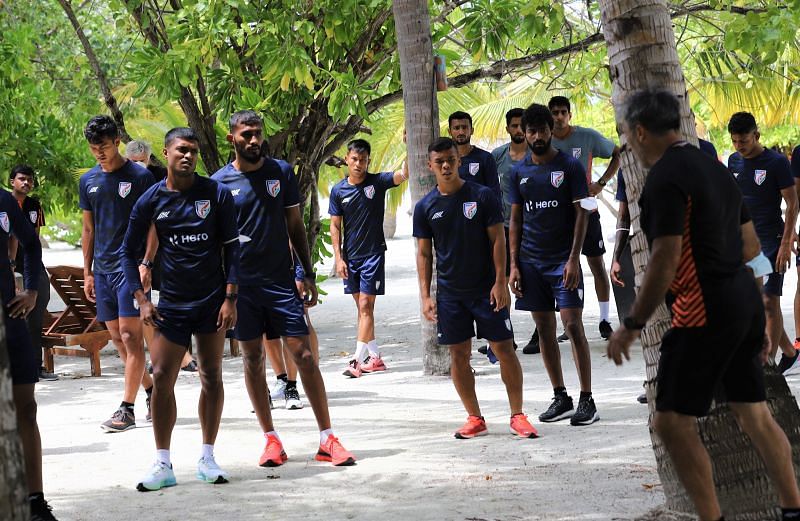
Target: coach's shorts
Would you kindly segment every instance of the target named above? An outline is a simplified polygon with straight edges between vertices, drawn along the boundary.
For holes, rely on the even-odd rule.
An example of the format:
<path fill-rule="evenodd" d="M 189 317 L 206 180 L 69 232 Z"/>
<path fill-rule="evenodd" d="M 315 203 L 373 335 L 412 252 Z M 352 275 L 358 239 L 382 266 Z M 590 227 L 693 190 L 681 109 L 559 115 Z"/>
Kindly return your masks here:
<path fill-rule="evenodd" d="M 582 255 L 589 257 L 595 257 L 602 256 L 606 251 L 602 233 L 599 210 L 589 213 L 586 233 L 582 249 Z"/>
<path fill-rule="evenodd" d="M 578 288 L 571 290 L 566 289 L 563 285 L 563 274 L 565 263 L 555 264 L 547 264 L 519 262 L 523 297 L 516 300 L 515 309 L 536 312 L 555 311 L 559 309 L 576 308 L 583 308 L 584 302 L 583 278 L 581 272 Z"/>
<path fill-rule="evenodd" d="M 126 280 L 123 271 L 107 274 L 96 273 L 94 277 L 97 314 L 97 320 L 101 322 L 116 320 L 120 317 L 139 317 L 138 305 Z M 148 298 L 151 292 L 147 292 Z"/>
<path fill-rule="evenodd" d="M 371 295 L 383 295 L 385 290 L 384 286 L 385 282 L 385 258 L 384 254 L 380 254 L 360 258 L 347 261 L 348 278 L 343 279 L 345 294 L 363 293 Z"/>
<path fill-rule="evenodd" d="M 237 303 L 237 322 L 234 332 L 234 336 L 237 340 L 244 341 L 260 338 L 263 334 L 267 334 L 268 338 L 275 338 L 285 336 L 295 337 L 306 336 L 309 332 L 305 319 L 304 306 L 293 280 L 282 283 L 274 283 L 269 285 L 255 286 L 239 286 L 239 291 Z"/>
<path fill-rule="evenodd" d="M 193 334 L 208 334 L 215 333 L 218 328 L 217 323 L 220 309 L 224 299 L 222 292 L 219 296 L 200 306 L 188 309 L 175 308 L 162 301 L 157 307 L 161 320 L 156 321 L 156 325 L 160 333 L 170 341 L 176 344 L 189 348 Z"/>
<path fill-rule="evenodd" d="M 438 345 L 451 345 L 461 343 L 475 336 L 474 324 L 476 324 L 478 337 L 491 341 L 503 341 L 513 338 L 513 330 L 508 307 L 495 313 L 488 296 L 481 298 L 469 298 L 461 299 L 437 298 L 437 309 L 438 319 L 437 323 Z"/>
<path fill-rule="evenodd" d="M 758 356 L 762 349 L 765 331 L 765 319 L 763 305 L 751 274 L 740 274 L 731 286 L 745 289 L 738 291 L 728 291 L 724 299 L 721 292 L 713 299 L 706 299 L 707 325 L 693 328 L 673 328 L 667 331 L 663 337 L 657 377 L 656 410 L 661 411 L 673 411 L 684 415 L 701 416 L 707 414 L 714 397 L 719 396 L 730 402 L 756 403 L 766 399 L 762 364 Z M 730 306 L 730 302 L 737 302 L 736 306 Z"/>
<path fill-rule="evenodd" d="M 784 278 L 784 274 L 773 271 L 774 272 L 763 278 L 763 292 L 768 295 L 775 296 L 781 296 Z M 776 241 L 762 241 L 762 250 L 764 254 L 770 261 L 774 270 L 778 252 L 780 245 L 780 237 Z"/>
<path fill-rule="evenodd" d="M 29 332 L 25 321 L 19 318 L 11 318 L 4 312 L 4 322 L 6 330 L 6 337 L 7 349 L 9 357 L 11 378 L 13 385 L 33 384 L 38 382 L 39 368 L 39 363 L 31 343 Z"/>

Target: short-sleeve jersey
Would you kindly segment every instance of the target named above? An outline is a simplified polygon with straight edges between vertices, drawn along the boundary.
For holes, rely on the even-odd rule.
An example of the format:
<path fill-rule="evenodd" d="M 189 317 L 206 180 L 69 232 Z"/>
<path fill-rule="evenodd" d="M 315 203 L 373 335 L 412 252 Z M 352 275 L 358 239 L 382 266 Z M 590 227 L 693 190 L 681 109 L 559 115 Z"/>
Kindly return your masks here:
<path fill-rule="evenodd" d="M 552 138 L 552 145 L 567 155 L 577 159 L 581 164 L 585 172 L 587 182 L 591 183 L 592 173 L 592 161 L 594 157 L 605 158 L 611 158 L 615 147 L 614 142 L 602 135 L 594 129 L 577 126 L 572 126 L 572 132 L 564 139 L 559 139 L 554 136 Z"/>
<path fill-rule="evenodd" d="M 617 189 L 616 193 L 615 198 L 618 202 L 623 202 L 627 204 L 628 200 L 627 201 L 626 187 L 623 174 L 621 168 L 617 175 Z"/>
<path fill-rule="evenodd" d="M 718 153 L 714 145 L 710 142 L 703 139 L 698 138 L 698 148 L 714 159 L 719 159 Z"/>
<path fill-rule="evenodd" d="M 243 172 L 236 169 L 231 162 L 213 175 L 213 179 L 224 185 L 229 191 L 236 207 L 237 221 L 240 233 L 241 251 L 239 285 L 257 286 L 278 283 L 291 283 L 294 279 L 294 265 L 289 245 L 289 238 L 285 214 L 286 209 L 300 204 L 299 188 L 291 166 L 284 161 L 266 157 L 262 166 L 255 171 Z"/>
<path fill-rule="evenodd" d="M 795 179 L 800 178 L 800 144 L 792 151 L 791 162 L 791 166 L 792 174 Z"/>
<path fill-rule="evenodd" d="M 794 181 L 792 177 L 790 163 L 782 154 L 766 148 L 759 156 L 751 159 L 745 159 L 737 152 L 731 155 L 728 162 L 728 169 L 735 177 L 753 221 L 757 234 L 762 242 L 772 243 L 783 235 L 784 225 L 781 212 L 781 190 L 794 186 Z"/>
<path fill-rule="evenodd" d="M 24 218 L 25 216 L 35 229 L 46 225 L 44 212 L 38 199 L 33 197 L 25 197 L 20 205 Z M 18 273 L 24 273 L 25 257 L 22 246 L 19 246 L 17 252 L 14 271 Z"/>
<path fill-rule="evenodd" d="M 139 198 L 155 181 L 151 173 L 146 169 L 133 161 L 127 160 L 118 170 L 111 172 L 103 172 L 100 166 L 96 166 L 80 177 L 79 185 L 79 206 L 83 210 L 92 212 L 94 227 L 94 272 L 107 274 L 121 272 L 122 244 L 133 206 Z M 140 252 L 144 252 L 145 243 L 140 246 Z"/>
<path fill-rule="evenodd" d="M 467 155 L 460 157 L 459 176 L 464 180 L 478 183 L 491 189 L 498 198 L 498 202 L 502 199 L 502 195 L 498 175 L 496 163 L 492 155 L 488 152 L 473 145 L 471 150 Z"/>
<path fill-rule="evenodd" d="M 487 296 L 495 280 L 492 248 L 486 229 L 503 221 L 500 206 L 495 195 L 491 190 L 476 183 L 465 182 L 459 191 L 450 195 L 442 195 L 436 187 L 415 205 L 413 217 L 413 236 L 419 238 L 433 239 L 436 256 L 437 286 L 437 298 L 444 299 L 478 298 Z"/>
<path fill-rule="evenodd" d="M 147 236 L 151 224 L 155 225 L 161 252 L 161 285 L 158 305 L 179 309 L 197 308 L 210 303 L 225 291 L 225 284 L 238 282 L 228 278 L 223 269 L 222 251 L 223 245 L 238 240 L 239 236 L 232 197 L 227 189 L 211 179 L 195 174 L 195 181 L 187 191 L 168 190 L 165 181 L 161 181 L 146 191 L 134 206 L 125 240 L 126 251 Z M 141 284 L 128 280 L 132 290 L 141 289 Z"/>
<path fill-rule="evenodd" d="M 641 207 L 641 225 L 650 245 L 657 238 L 665 236 L 682 236 L 681 256 L 675 277 L 669 289 L 676 299 L 673 305 L 673 327 L 699 327 L 707 324 L 707 307 L 720 292 L 720 288 L 739 271 L 743 270 L 741 224 L 750 220 L 734 180 L 725 170 L 723 165 L 695 147 L 683 142 L 669 148 L 649 171 L 639 203 Z M 730 305 L 729 301 L 721 304 L 718 296 L 715 305 Z"/>
<path fill-rule="evenodd" d="M 11 234 L 18 239 L 20 249 L 24 251 L 28 268 L 24 274 L 24 283 L 26 289 L 38 289 L 38 278 L 41 267 L 41 247 L 29 217 L 24 215 L 12 193 L 0 188 L 0 251 L 8 252 L 8 245 Z M 0 293 L 4 306 L 15 296 L 15 284 L 13 274 L 7 254 L 0 255 Z"/>
<path fill-rule="evenodd" d="M 343 252 L 345 259 L 351 260 L 381 254 L 387 249 L 383 229 L 385 205 L 385 195 L 388 190 L 395 187 L 393 171 L 376 174 L 367 174 L 366 179 L 357 185 L 350 184 L 346 178 L 336 184 L 331 191 L 329 205 L 329 215 L 342 217 L 344 238 L 343 243 Z"/>
<path fill-rule="evenodd" d="M 573 203 L 588 196 L 588 185 L 582 165 L 574 158 L 560 151 L 548 164 L 537 165 L 533 163 L 530 155 L 519 165 L 513 169 L 510 175 L 509 201 L 512 205 L 517 204 L 522 206 L 522 233 L 519 260 L 523 262 L 552 263 L 562 263 L 568 259 L 573 244 L 575 221 L 576 217 Z"/>
<path fill-rule="evenodd" d="M 496 163 L 500 186 L 502 194 L 503 211 L 504 219 L 504 226 L 508 229 L 511 212 L 511 206 L 508 200 L 508 195 L 509 187 L 508 182 L 510 173 L 513 168 L 524 160 L 514 161 L 511 157 L 510 151 L 511 143 L 507 143 L 494 149 L 491 153 Z"/>

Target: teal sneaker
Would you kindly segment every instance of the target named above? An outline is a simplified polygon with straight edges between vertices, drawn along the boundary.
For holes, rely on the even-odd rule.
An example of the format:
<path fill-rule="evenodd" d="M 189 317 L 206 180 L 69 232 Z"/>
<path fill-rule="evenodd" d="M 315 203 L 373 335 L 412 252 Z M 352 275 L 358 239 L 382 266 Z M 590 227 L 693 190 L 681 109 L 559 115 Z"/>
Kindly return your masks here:
<path fill-rule="evenodd" d="M 176 486 L 177 482 L 173 471 L 172 466 L 159 461 L 153 464 L 148 473 L 137 485 L 136 489 L 142 492 L 159 490 L 166 487 Z"/>
<path fill-rule="evenodd" d="M 213 484 L 221 484 L 228 483 L 229 479 L 229 474 L 221 469 L 216 462 L 213 456 L 201 458 L 198 462 L 198 467 L 196 477 L 200 480 Z"/>

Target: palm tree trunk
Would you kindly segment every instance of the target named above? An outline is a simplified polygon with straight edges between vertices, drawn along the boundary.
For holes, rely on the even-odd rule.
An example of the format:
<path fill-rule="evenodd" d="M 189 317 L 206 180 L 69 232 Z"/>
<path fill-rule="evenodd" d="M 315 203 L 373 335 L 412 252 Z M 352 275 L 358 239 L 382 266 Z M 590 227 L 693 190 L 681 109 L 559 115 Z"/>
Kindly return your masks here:
<path fill-rule="evenodd" d="M 412 203 L 416 203 L 435 186 L 435 177 L 427 167 L 427 145 L 438 136 L 438 105 L 436 95 L 433 51 L 431 38 L 430 19 L 427 0 L 397 0 L 392 3 L 400 61 L 407 136 L 407 152 Z M 423 373 L 429 375 L 449 375 L 450 359 L 448 350 L 438 347 L 436 326 L 424 318 L 420 311 L 421 331 L 421 342 L 423 346 Z M 435 295 L 435 268 L 432 294 Z"/>
<path fill-rule="evenodd" d="M 0 463 L 0 515 L 0 519 L 11 521 L 27 521 L 30 517 L 30 513 L 26 498 L 23 457 L 17 427 L 16 414 L 12 397 L 12 387 L 9 369 L 9 362 L 2 314 L 0 314 Z"/>
<path fill-rule="evenodd" d="M 676 48 L 674 33 L 666 0 L 599 0 L 604 36 L 607 43 L 613 102 L 618 123 L 622 121 L 621 107 L 628 94 L 639 89 L 656 87 L 670 90 L 678 96 L 682 104 L 681 130 L 686 139 L 696 144 L 697 139 L 694 121 L 688 102 L 686 87 Z M 726 519 L 743 520 L 780 519 L 776 495 L 766 475 L 764 465 L 724 403 L 716 401 L 709 416 L 698 420 L 700 435 L 714 463 L 714 477 L 720 503 Z M 647 245 L 639 223 L 638 201 L 646 174 L 633 157 L 632 152 L 626 152 L 622 160 L 633 230 L 637 231 L 632 239 L 632 252 L 638 288 L 649 257 Z M 800 411 L 782 376 L 767 367 L 766 375 L 769 406 L 786 432 L 794 449 L 793 457 L 796 469 L 800 444 Z M 646 365 L 646 385 L 651 418 L 655 411 L 655 382 L 661 338 L 669 326 L 669 317 L 666 307 L 662 305 L 648 323 L 642 335 L 642 343 Z M 693 513 L 694 507 L 677 477 L 663 445 L 651 428 L 651 437 L 668 509 Z"/>

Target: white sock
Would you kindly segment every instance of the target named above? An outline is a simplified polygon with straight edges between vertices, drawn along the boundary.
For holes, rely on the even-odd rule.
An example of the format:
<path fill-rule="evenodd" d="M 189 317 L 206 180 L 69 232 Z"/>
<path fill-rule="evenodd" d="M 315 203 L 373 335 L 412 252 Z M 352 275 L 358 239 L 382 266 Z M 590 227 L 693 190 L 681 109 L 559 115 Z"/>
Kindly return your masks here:
<path fill-rule="evenodd" d="M 280 440 L 279 436 L 276 431 L 272 430 L 274 431 L 265 432 L 264 434 L 264 438 L 266 439 L 270 436 L 274 436 L 279 442 Z"/>
<path fill-rule="evenodd" d="M 202 446 L 201 457 L 204 458 L 213 458 L 213 455 L 214 445 L 208 444 L 203 444 Z"/>
<path fill-rule="evenodd" d="M 320 432 L 320 445 L 324 444 L 327 440 L 329 436 L 334 434 L 332 429 L 327 429 L 325 430 Z"/>
<path fill-rule="evenodd" d="M 157 461 L 161 462 L 167 465 L 167 466 L 171 466 L 170 451 L 169 449 L 163 450 L 165 449 L 159 449 L 155 452 L 157 452 Z"/>
<path fill-rule="evenodd" d="M 375 339 L 373 339 L 368 342 L 367 347 L 371 356 L 373 357 L 380 358 L 380 352 L 379 348 Z"/>
<path fill-rule="evenodd" d="M 367 350 L 367 344 L 361 341 L 357 341 L 356 347 L 356 351 L 354 357 L 359 363 L 363 362 L 364 358 L 365 351 Z"/>
<path fill-rule="evenodd" d="M 604 301 L 606 302 L 599 302 L 600 314 L 601 321 L 609 321 L 609 301 Z"/>

